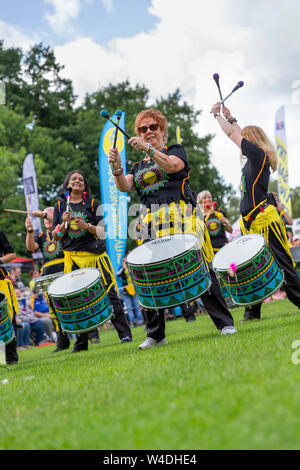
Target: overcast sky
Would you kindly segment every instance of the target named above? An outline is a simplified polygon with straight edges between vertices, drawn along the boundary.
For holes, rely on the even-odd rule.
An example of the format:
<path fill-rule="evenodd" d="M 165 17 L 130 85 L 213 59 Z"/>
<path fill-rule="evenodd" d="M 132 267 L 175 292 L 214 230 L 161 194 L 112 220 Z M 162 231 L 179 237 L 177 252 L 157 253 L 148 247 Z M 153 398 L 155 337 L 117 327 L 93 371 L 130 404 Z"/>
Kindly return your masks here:
<path fill-rule="evenodd" d="M 240 179 L 239 150 L 222 132 L 210 113 L 211 105 L 219 99 L 217 89 L 212 77 L 215 72 L 219 73 L 223 95 L 227 95 L 238 81 L 243 80 L 246 84 L 228 100 L 228 105 L 241 127 L 250 124 L 260 125 L 274 142 L 275 114 L 279 107 L 285 106 L 290 187 L 300 186 L 300 70 L 299 66 L 300 48 L 300 0 L 233 0 L 25 0 L 11 0 L 1 7 L 0 18 L 0 38 L 4 39 L 5 47 L 18 46 L 23 48 L 40 41 L 53 47 L 58 61 L 65 66 L 64 75 L 73 81 L 74 89 L 79 99 L 103 86 L 128 79 L 133 85 L 137 83 L 146 85 L 152 98 L 159 98 L 179 88 L 185 100 L 203 111 L 195 130 L 200 137 L 209 133 L 216 134 L 210 146 L 212 161 L 226 181 L 238 190 Z"/>

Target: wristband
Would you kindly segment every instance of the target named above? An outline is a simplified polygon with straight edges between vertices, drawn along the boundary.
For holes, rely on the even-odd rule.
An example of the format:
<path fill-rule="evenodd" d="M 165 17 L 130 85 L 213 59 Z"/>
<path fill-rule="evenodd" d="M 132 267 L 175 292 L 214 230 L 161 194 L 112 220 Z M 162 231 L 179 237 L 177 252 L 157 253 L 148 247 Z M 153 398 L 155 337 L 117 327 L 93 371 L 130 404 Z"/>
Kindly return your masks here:
<path fill-rule="evenodd" d="M 233 124 L 235 121 L 237 124 L 237 119 L 233 117 L 231 117 L 228 119 L 226 120 L 231 124 Z"/>
<path fill-rule="evenodd" d="M 151 154 L 153 156 L 156 152 L 157 151 L 150 143 L 146 144 L 148 145 L 147 154 Z"/>
<path fill-rule="evenodd" d="M 43 218 L 43 219 L 47 219 L 47 213 L 44 213 Z"/>
<path fill-rule="evenodd" d="M 56 232 L 59 237 L 63 237 L 65 235 L 61 232 Z"/>
<path fill-rule="evenodd" d="M 215 113 L 214 115 L 215 119 L 217 116 L 221 116 L 221 114 L 219 113 Z"/>
<path fill-rule="evenodd" d="M 122 167 L 118 169 L 117 169 L 115 173 L 113 169 L 112 171 L 112 174 L 115 176 L 119 176 L 123 173 L 123 169 Z"/>
<path fill-rule="evenodd" d="M 31 230 L 27 229 L 27 233 L 33 233 L 33 229 L 29 229 Z"/>

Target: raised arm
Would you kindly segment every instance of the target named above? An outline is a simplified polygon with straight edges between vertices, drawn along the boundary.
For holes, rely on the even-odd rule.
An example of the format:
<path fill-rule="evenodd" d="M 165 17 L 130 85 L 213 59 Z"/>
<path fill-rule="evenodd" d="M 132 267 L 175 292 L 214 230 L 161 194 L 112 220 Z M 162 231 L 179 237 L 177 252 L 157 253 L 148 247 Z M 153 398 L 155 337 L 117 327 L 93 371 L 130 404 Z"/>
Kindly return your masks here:
<path fill-rule="evenodd" d="M 241 143 L 243 138 L 241 135 L 241 130 L 237 123 L 233 121 L 231 124 L 232 119 L 229 118 L 229 121 L 224 119 L 221 115 L 220 110 L 221 110 L 221 106 L 220 102 L 219 102 L 212 106 L 212 112 L 219 124 L 224 133 L 240 148 L 241 148 Z M 224 107 L 223 108 L 223 113 L 225 108 L 225 116 L 226 114 L 231 116 L 229 109 Z"/>
<path fill-rule="evenodd" d="M 129 174 L 130 175 L 124 175 L 124 173 L 121 162 L 121 158 L 120 154 L 117 149 L 112 148 L 109 152 L 109 163 L 113 165 L 113 173 L 115 180 L 116 185 L 118 189 L 122 192 L 127 192 L 131 191 L 134 187 L 134 179 L 133 175 Z"/>

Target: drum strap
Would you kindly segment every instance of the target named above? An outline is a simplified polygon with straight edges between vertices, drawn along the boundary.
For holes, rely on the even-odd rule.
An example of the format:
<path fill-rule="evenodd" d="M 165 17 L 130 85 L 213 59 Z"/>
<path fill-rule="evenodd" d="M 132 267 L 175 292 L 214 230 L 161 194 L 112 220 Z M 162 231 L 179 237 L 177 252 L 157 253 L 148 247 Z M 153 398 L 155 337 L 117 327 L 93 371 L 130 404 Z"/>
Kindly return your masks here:
<path fill-rule="evenodd" d="M 294 266 L 294 262 L 290 250 L 290 243 L 287 236 L 284 224 L 278 213 L 276 208 L 271 204 L 265 208 L 263 212 L 258 213 L 253 221 L 252 221 L 249 230 L 246 225 L 244 219 L 241 215 L 240 222 L 240 227 L 243 235 L 250 233 L 256 233 L 262 235 L 266 239 L 267 243 L 269 239 L 269 235 L 270 229 L 278 240 L 286 252 L 290 257 Z"/>
<path fill-rule="evenodd" d="M 75 263 L 79 269 L 88 268 L 98 268 L 101 273 L 103 282 L 104 282 L 107 294 L 111 288 L 114 286 L 118 296 L 119 294 L 117 284 L 115 276 L 111 262 L 106 252 L 99 254 L 93 254 L 88 252 L 70 251 L 64 251 L 65 256 L 64 273 L 68 273 L 72 271 L 73 264 Z M 107 283 L 105 273 L 111 280 L 110 284 Z"/>

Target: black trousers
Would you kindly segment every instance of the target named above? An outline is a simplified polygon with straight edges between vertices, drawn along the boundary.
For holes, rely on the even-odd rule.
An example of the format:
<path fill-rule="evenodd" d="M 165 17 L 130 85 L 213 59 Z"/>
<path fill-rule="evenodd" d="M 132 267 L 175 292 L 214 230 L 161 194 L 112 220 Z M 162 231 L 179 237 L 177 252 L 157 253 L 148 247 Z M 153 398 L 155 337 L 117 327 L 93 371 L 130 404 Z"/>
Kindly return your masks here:
<path fill-rule="evenodd" d="M 276 237 L 270 229 L 269 235 L 269 239 L 268 246 L 272 251 L 278 263 L 284 271 L 285 285 L 285 289 L 287 297 L 293 304 L 300 308 L 300 279 L 292 263 L 290 256 L 286 252 Z M 244 320 L 255 318 L 260 319 L 261 315 L 261 311 L 262 303 L 260 303 L 248 306 L 245 309 Z"/>
<path fill-rule="evenodd" d="M 113 316 L 111 317 L 111 321 L 115 328 L 117 332 L 121 341 L 125 336 L 126 337 L 132 338 L 131 330 L 124 312 L 122 303 L 120 299 L 117 294 L 116 290 L 113 285 L 109 291 L 108 296 L 111 302 L 113 309 Z M 89 332 L 85 332 L 79 334 L 76 341 L 74 345 L 74 351 L 84 350 L 88 350 L 88 344 Z M 105 272 L 104 274 L 107 285 L 110 285 L 112 281 L 109 273 Z"/>
<path fill-rule="evenodd" d="M 7 364 L 14 362 L 18 362 L 17 343 L 17 328 L 16 319 L 15 321 L 16 314 L 14 313 L 12 324 L 14 329 L 15 337 L 11 342 L 5 345 L 5 356 Z"/>
<path fill-rule="evenodd" d="M 221 329 L 226 326 L 233 326 L 233 319 L 226 305 L 226 303 L 221 291 L 219 283 L 213 270 L 209 269 L 211 280 L 211 288 L 201 296 L 203 303 L 209 315 L 217 328 L 217 329 Z M 164 313 L 165 309 L 159 309 L 158 311 L 151 309 L 147 309 L 143 308 L 146 325 L 147 336 L 159 341 L 165 338 L 165 320 Z"/>
<path fill-rule="evenodd" d="M 187 322 L 194 320 L 196 318 L 194 313 L 190 304 L 188 303 L 189 304 L 184 304 L 180 305 L 180 306 L 182 313 L 183 316 Z M 171 308 L 168 308 L 169 313 L 175 316 L 175 308 L 173 307 L 169 307 Z"/>

